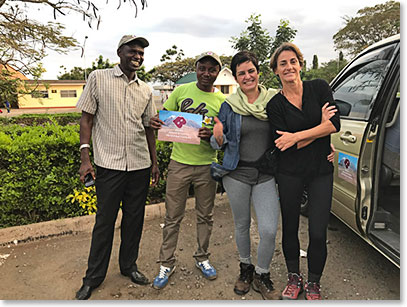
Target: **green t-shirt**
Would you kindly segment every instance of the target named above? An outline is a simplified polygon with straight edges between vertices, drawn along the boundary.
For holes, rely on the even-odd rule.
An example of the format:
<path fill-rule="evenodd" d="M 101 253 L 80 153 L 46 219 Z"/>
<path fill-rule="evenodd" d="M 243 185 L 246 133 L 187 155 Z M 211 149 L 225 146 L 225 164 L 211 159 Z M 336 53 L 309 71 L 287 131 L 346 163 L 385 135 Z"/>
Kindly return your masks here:
<path fill-rule="evenodd" d="M 203 126 L 207 127 L 211 130 L 213 130 L 214 122 L 214 117 L 217 116 L 221 105 L 224 101 L 225 97 L 220 91 L 212 92 L 204 92 L 197 87 L 196 82 L 193 82 L 179 86 L 175 89 L 163 106 L 166 110 L 173 111 L 185 112 L 203 115 Z M 207 165 L 217 161 L 216 156 L 216 152 L 210 145 L 208 141 L 201 140 L 200 145 L 189 144 L 174 142 L 172 151 L 171 158 L 177 162 L 189 165 Z"/>

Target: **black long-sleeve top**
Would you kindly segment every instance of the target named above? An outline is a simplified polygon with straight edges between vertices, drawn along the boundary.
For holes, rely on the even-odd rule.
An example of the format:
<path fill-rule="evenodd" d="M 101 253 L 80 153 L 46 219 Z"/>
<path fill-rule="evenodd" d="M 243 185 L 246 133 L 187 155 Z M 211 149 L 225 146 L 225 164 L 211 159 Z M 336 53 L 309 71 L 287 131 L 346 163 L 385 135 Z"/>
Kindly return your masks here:
<path fill-rule="evenodd" d="M 331 89 L 328 83 L 320 78 L 315 80 L 303 82 L 302 111 L 292 104 L 280 93 L 276 94 L 268 103 L 266 109 L 271 127 L 273 140 L 281 136 L 275 132 L 278 130 L 292 133 L 313 128 L 321 123 L 322 112 L 321 109 L 326 102 L 335 105 Z M 317 139 L 305 147 L 298 149 L 296 144 L 284 151 L 280 152 L 278 173 L 306 178 L 310 178 L 325 174 L 333 173 L 333 164 L 327 160 L 327 156 L 331 152 L 330 143 L 330 135 Z M 340 129 L 340 120 L 339 113 L 337 112 L 330 120 L 338 132 Z"/>

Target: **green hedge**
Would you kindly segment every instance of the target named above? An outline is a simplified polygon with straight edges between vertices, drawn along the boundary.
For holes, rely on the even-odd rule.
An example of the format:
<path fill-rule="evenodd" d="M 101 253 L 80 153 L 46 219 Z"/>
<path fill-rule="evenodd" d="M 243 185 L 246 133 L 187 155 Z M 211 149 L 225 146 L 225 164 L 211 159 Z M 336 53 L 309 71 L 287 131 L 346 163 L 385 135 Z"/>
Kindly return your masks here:
<path fill-rule="evenodd" d="M 63 218 L 85 215 L 89 212 L 76 202 L 71 202 L 67 197 L 76 191 L 84 191 L 84 186 L 79 180 L 78 170 L 80 165 L 79 140 L 79 125 L 71 122 L 73 117 L 78 119 L 78 114 L 63 116 L 25 116 L 31 119 L 31 124 L 42 124 L 38 126 L 32 126 L 15 119 L 20 125 L 0 122 L 0 228 L 22 225 Z M 172 143 L 157 141 L 156 147 L 160 173 L 160 180 L 156 187 L 150 188 L 147 203 L 155 203 L 164 199 L 168 164 L 170 160 Z M 66 126 L 58 124 L 57 118 L 70 118 L 62 122 Z M 218 157 L 222 161 L 223 153 L 219 151 Z"/>
<path fill-rule="evenodd" d="M 18 116 L 10 117 L 0 117 L 0 125 L 9 125 L 16 124 L 29 126 L 42 125 L 46 123 L 57 123 L 61 125 L 75 124 L 79 124 L 79 121 L 81 117 L 81 113 L 75 112 L 67 113 L 43 114 L 23 114 Z"/>
<path fill-rule="evenodd" d="M 62 218 L 85 215 L 87 211 L 74 203 L 67 202 L 65 198 L 75 190 L 83 190 L 83 184 L 79 181 L 78 170 L 80 164 L 79 143 L 79 125 L 72 125 L 62 126 L 55 123 L 47 123 L 41 126 L 0 125 L 0 228 L 21 225 Z M 163 197 L 165 193 L 165 177 L 171 149 L 171 143 L 163 142 L 157 142 L 158 160 L 161 172 L 161 178 L 158 186 L 149 191 L 149 200 Z"/>
<path fill-rule="evenodd" d="M 77 176 L 79 156 L 78 146 L 79 142 L 79 125 L 63 126 L 48 123 L 43 126 L 23 127 L 16 125 L 0 126 L 0 227 L 5 227 L 32 223 L 77 215 L 81 215 L 77 208 L 72 208 L 64 202 L 64 198 L 71 192 L 73 188 L 79 187 L 80 183 Z"/>

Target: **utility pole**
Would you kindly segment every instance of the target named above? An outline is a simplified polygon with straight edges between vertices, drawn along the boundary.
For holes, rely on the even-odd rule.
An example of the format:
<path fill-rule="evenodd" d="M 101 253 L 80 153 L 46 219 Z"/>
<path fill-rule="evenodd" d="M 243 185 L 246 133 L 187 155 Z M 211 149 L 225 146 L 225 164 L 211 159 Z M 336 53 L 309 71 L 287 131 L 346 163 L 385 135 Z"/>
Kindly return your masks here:
<path fill-rule="evenodd" d="M 89 36 L 85 36 L 84 42 L 82 48 L 82 53 L 81 57 L 85 58 L 84 59 L 84 73 L 85 81 L 87 81 L 86 65 L 85 47 L 86 41 L 88 37 Z"/>

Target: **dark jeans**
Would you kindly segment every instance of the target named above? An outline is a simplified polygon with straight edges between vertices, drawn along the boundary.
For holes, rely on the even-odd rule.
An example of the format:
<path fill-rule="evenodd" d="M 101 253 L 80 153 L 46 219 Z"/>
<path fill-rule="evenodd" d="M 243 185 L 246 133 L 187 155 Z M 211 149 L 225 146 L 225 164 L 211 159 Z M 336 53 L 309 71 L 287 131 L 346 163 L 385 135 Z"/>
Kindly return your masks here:
<path fill-rule="evenodd" d="M 138 257 L 139 247 L 143 226 L 145 210 L 145 205 L 150 179 L 150 168 L 134 171 L 120 171 L 108 169 L 97 166 L 96 190 L 97 198 L 97 207 L 96 220 L 92 234 L 92 239 L 86 274 L 83 280 L 84 284 L 95 287 L 102 283 L 106 275 L 111 254 L 115 223 L 120 205 L 122 202 L 121 242 L 119 256 L 119 264 L 121 272 L 125 274 L 137 268 L 136 263 Z"/>
<path fill-rule="evenodd" d="M 309 242 L 307 254 L 308 262 L 308 272 L 315 276 L 321 276 L 324 268 L 327 256 L 326 235 L 329 220 L 332 197 L 333 183 L 333 175 L 331 174 L 320 176 L 307 181 L 302 178 L 279 174 L 278 177 L 278 184 L 282 216 L 283 242 L 283 250 L 289 272 L 299 272 L 300 243 L 298 236 L 301 198 L 304 188 L 305 183 L 308 187 L 308 200 L 309 204 L 308 215 L 308 224 Z"/>

